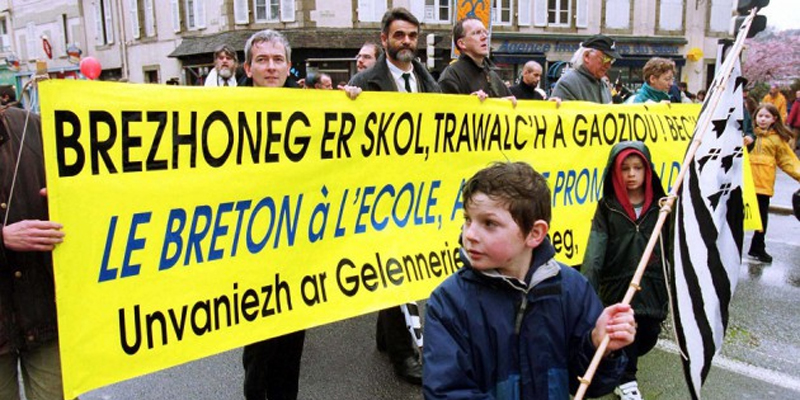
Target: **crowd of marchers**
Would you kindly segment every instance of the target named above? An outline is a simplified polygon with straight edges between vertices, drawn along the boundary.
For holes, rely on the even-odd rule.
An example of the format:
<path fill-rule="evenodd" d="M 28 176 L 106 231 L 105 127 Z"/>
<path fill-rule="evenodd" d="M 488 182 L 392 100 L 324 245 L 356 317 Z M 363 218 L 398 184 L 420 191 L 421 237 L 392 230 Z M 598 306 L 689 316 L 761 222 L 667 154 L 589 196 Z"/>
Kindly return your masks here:
<path fill-rule="evenodd" d="M 543 176 L 525 163 L 500 162 L 477 171 L 463 186 L 464 221 L 461 232 L 460 268 L 433 291 L 425 309 L 424 346 L 413 321 L 419 321 L 415 305 L 392 306 L 377 313 L 375 344 L 400 379 L 420 386 L 425 399 L 567 399 L 578 390 L 578 381 L 606 335 L 609 339 L 598 368 L 586 392 L 591 398 L 613 392 L 622 400 L 644 399 L 637 382 L 637 361 L 654 347 L 668 308 L 663 259 L 669 259 L 670 248 L 650 258 L 640 286 L 646 289 L 629 305 L 620 304 L 653 229 L 664 190 L 645 143 L 628 141 L 612 146 L 604 173 L 603 193 L 592 221 L 588 246 L 580 272 L 557 261 L 549 237 L 551 193 Z M 416 59 L 421 23 L 405 8 L 392 8 L 385 13 L 375 42 L 366 42 L 355 57 L 358 72 L 347 82 L 334 82 L 326 73 L 310 73 L 300 80 L 291 75 L 291 45 L 281 32 L 267 29 L 254 34 L 246 41 L 241 63 L 231 43 L 216 48 L 214 67 L 205 78 L 204 86 L 335 89 L 354 100 L 364 91 L 456 94 L 511 101 L 582 101 L 596 103 L 703 102 L 706 92 L 688 93 L 685 84 L 675 83 L 675 62 L 654 57 L 644 66 L 641 87 L 634 92 L 607 78 L 610 67 L 621 57 L 612 38 L 596 34 L 581 43 L 564 75 L 550 88 L 541 88 L 542 66 L 533 60 L 525 63 L 517 83 L 502 81 L 490 57 L 489 32 L 482 21 L 471 17 L 454 23 L 452 41 L 460 56 L 435 77 Z M 65 240 L 63 225 L 49 220 L 39 117 L 18 107 L 14 91 L 0 90 L 2 102 L 0 133 L 0 170 L 3 224 L 0 239 L 0 399 L 20 399 L 21 383 L 29 400 L 63 399 L 51 251 Z M 778 167 L 800 182 L 800 162 L 793 150 L 800 123 L 800 90 L 791 102 L 775 87 L 758 103 L 747 97 L 743 143 L 748 145 L 763 227 L 753 238 L 747 254 L 760 262 L 772 262 L 765 245 L 769 203 Z M 245 345 L 242 360 L 244 372 L 243 391 L 245 399 L 297 400 L 305 330 Z M 20 133 L 27 132 L 28 139 L 22 146 Z M 661 234 L 670 234 L 666 223 Z"/>

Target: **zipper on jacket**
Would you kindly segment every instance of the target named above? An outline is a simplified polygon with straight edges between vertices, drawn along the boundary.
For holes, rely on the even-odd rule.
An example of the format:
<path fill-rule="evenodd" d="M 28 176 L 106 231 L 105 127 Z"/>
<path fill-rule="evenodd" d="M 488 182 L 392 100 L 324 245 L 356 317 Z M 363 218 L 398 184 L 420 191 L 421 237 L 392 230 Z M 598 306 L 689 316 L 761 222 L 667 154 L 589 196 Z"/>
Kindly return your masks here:
<path fill-rule="evenodd" d="M 632 220 L 627 214 L 610 206 L 610 205 L 606 204 L 606 206 L 610 211 L 621 215 L 631 223 L 635 226 L 636 232 L 637 234 L 640 233 L 640 224 L 636 221 Z M 644 214 L 641 214 L 638 219 L 640 219 L 644 222 L 645 218 L 649 213 L 654 212 L 655 208 L 648 208 L 648 210 L 645 210 Z"/>
<path fill-rule="evenodd" d="M 520 306 L 519 306 L 515 320 L 515 324 L 514 331 L 517 338 L 520 334 L 522 321 L 528 304 L 527 294 L 524 294 Z"/>
<path fill-rule="evenodd" d="M 517 347 L 518 351 L 517 358 L 517 370 L 519 374 L 518 385 L 518 393 L 521 397 L 523 392 L 522 373 L 522 368 L 521 363 L 522 363 L 520 351 L 522 345 L 520 336 L 521 330 L 521 325 L 527 308 L 528 302 L 528 293 L 523 293 L 522 300 L 518 309 L 515 321 L 514 331 L 517 342 Z"/>

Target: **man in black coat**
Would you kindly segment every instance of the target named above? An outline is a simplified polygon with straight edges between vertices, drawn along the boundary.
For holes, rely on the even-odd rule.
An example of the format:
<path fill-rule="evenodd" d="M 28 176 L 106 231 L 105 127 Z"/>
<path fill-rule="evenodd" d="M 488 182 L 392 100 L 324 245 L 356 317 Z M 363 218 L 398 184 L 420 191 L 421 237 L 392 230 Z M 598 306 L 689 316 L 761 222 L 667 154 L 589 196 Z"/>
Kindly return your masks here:
<path fill-rule="evenodd" d="M 243 352 L 244 382 L 244 395 L 247 400 L 296 400 L 298 395 L 300 366 L 305 336 L 305 330 L 295 332 L 246 345 Z M 246 58 L 244 66 L 246 77 L 240 86 L 248 86 L 269 88 L 274 87 L 297 87 L 296 83 L 289 78 L 291 63 L 291 47 L 283 35 L 273 30 L 267 29 L 255 33 L 248 40 L 245 46 L 245 54 Z"/>
<path fill-rule="evenodd" d="M 419 21 L 409 12 L 403 8 L 396 8 L 388 11 L 383 17 L 381 37 L 384 53 L 378 59 L 374 66 L 359 73 L 352 78 L 348 85 L 368 91 L 428 92 L 441 93 L 439 86 L 423 65 L 415 60 L 419 33 Z"/>
<path fill-rule="evenodd" d="M 415 61 L 419 32 L 419 20 L 405 8 L 394 8 L 385 13 L 382 20 L 381 41 L 385 51 L 378 59 L 374 66 L 363 71 L 354 76 L 345 89 L 351 98 L 356 98 L 361 90 L 372 91 L 391 91 L 417 93 L 441 92 L 439 86 L 423 65 Z M 398 376 L 411 383 L 421 384 L 422 374 L 422 366 L 417 349 L 406 326 L 404 314 L 399 306 L 381 310 L 378 316 L 376 338 L 378 350 L 388 353 Z"/>
<path fill-rule="evenodd" d="M 510 88 L 511 93 L 519 100 L 546 100 L 546 95 L 544 91 L 538 87 L 542 73 L 542 67 L 538 62 L 531 60 L 524 65 L 520 82 Z"/>
<path fill-rule="evenodd" d="M 443 93 L 458 94 L 469 94 L 478 96 L 481 101 L 489 97 L 513 99 L 513 95 L 498 74 L 494 71 L 495 67 L 488 58 L 489 54 L 488 33 L 481 20 L 469 17 L 459 21 L 454 25 L 453 32 L 454 44 L 461 53 L 460 58 L 445 69 L 439 79 L 439 83 Z"/>

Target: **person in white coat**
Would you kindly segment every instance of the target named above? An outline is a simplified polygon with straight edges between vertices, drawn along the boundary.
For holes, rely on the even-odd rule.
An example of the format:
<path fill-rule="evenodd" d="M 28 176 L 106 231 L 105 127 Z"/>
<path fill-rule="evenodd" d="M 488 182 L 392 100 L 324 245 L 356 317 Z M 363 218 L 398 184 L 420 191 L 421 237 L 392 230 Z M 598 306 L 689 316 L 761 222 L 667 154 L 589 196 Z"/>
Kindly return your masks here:
<path fill-rule="evenodd" d="M 223 86 L 237 86 L 236 75 L 236 71 L 238 60 L 236 52 L 231 46 L 225 44 L 218 47 L 214 53 L 214 67 L 209 73 L 205 81 L 204 86 L 208 87 Z"/>

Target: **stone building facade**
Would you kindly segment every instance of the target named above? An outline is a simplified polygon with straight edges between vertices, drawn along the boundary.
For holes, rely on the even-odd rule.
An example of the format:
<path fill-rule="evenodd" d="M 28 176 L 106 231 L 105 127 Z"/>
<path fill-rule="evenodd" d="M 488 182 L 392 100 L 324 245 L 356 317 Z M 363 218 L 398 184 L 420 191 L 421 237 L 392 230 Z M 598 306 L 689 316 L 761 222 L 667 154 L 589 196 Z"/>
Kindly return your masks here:
<path fill-rule="evenodd" d="M 100 79 L 161 84 L 174 77 L 185 85 L 200 85 L 213 63 L 213 49 L 224 42 L 235 47 L 243 60 L 244 41 L 255 31 L 269 27 L 284 32 L 292 45 L 293 73 L 300 79 L 311 69 L 329 72 L 336 82 L 346 80 L 355 72 L 354 54 L 366 40 L 379 42 L 380 18 L 389 7 L 407 7 L 422 21 L 419 56 L 426 61 L 426 34 L 434 34 L 434 74 L 450 63 L 451 29 L 457 4 L 492 8 L 491 54 L 505 80 L 514 81 L 526 60 L 534 59 L 544 65 L 551 81 L 556 78 L 581 41 L 594 34 L 601 33 L 614 37 L 623 58 L 616 63 L 609 74 L 610 79 L 636 86 L 641 83 L 641 68 L 650 57 L 659 56 L 674 59 L 679 68 L 678 79 L 688 82 L 691 92 L 703 88 L 712 80 L 718 39 L 730 37 L 729 28 L 736 0 L 324 0 L 53 0 L 46 3 L 17 0 L 0 0 L 0 56 L 20 60 L 19 71 L 0 68 L 0 84 L 11 73 L 19 84 L 35 70 L 35 60 L 44 56 L 37 49 L 43 35 L 49 36 L 55 56 L 47 62 L 49 70 L 71 78 L 79 68 L 66 55 L 67 47 L 80 48 L 82 55 L 96 57 L 104 68 Z"/>

